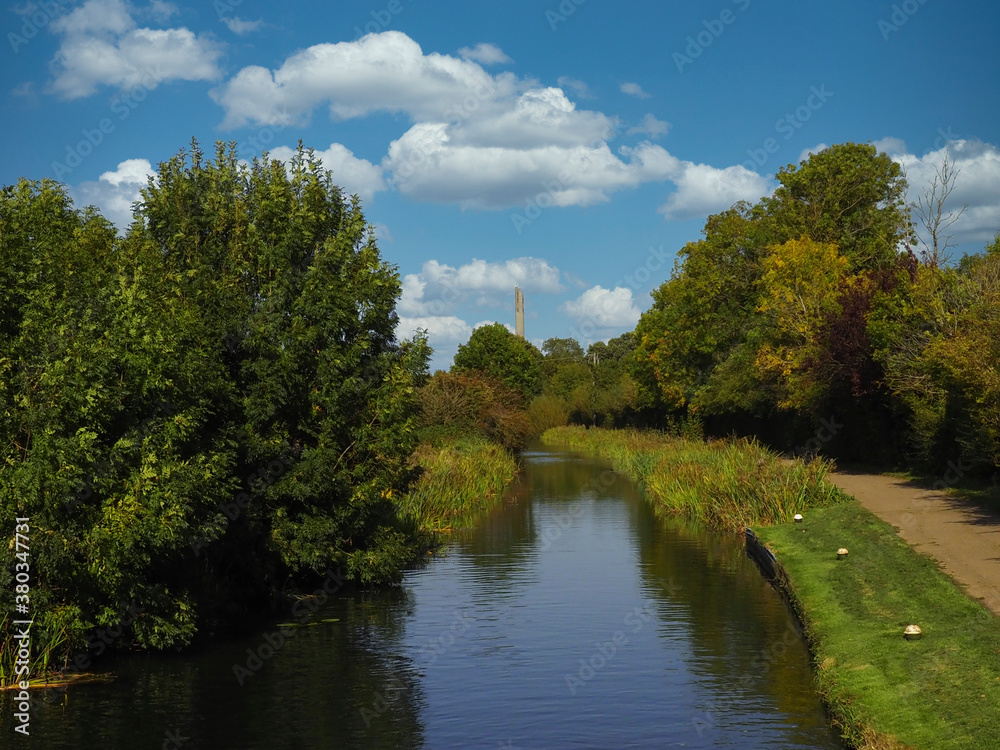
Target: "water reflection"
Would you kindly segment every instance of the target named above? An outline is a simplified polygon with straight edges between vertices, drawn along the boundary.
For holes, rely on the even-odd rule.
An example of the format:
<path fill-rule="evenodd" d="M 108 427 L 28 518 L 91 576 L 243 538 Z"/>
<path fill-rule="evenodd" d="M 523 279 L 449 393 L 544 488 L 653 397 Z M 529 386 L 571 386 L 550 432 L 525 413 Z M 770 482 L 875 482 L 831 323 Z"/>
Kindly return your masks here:
<path fill-rule="evenodd" d="M 674 519 L 658 519 L 633 485 L 596 462 L 540 449 L 525 454 L 523 477 L 506 502 L 470 531 L 457 535 L 447 554 L 409 573 L 399 589 L 338 596 L 268 654 L 269 631 L 183 656 L 143 656 L 119 660 L 114 684 L 71 689 L 66 705 L 46 704 L 37 692 L 31 739 L 16 746 L 47 748 L 518 748 L 522 750 L 577 747 L 837 748 L 812 689 L 807 655 L 781 601 L 746 559 L 736 536 L 709 533 Z M 0 698 L 0 737 L 12 737 L 10 695 Z M 249 670 L 240 686 L 233 665 Z"/>

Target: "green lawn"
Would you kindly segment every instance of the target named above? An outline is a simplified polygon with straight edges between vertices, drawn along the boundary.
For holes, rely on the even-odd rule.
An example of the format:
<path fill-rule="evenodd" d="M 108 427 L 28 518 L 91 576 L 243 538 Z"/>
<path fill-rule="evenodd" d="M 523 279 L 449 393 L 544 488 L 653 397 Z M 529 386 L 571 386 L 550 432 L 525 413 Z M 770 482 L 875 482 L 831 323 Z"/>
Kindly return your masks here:
<path fill-rule="evenodd" d="M 803 524 L 785 524 L 754 530 L 775 554 L 787 577 L 785 584 L 802 619 L 813 648 L 819 689 L 849 741 L 862 748 L 912 747 L 921 750 L 1000 749 L 1000 620 L 967 596 L 930 559 L 914 551 L 886 524 L 854 502 L 809 511 Z M 918 623 L 925 633 L 921 640 L 907 642 L 902 635 L 905 625 Z M 847 557 L 838 561 L 836 551 L 841 546 L 851 550 Z"/>

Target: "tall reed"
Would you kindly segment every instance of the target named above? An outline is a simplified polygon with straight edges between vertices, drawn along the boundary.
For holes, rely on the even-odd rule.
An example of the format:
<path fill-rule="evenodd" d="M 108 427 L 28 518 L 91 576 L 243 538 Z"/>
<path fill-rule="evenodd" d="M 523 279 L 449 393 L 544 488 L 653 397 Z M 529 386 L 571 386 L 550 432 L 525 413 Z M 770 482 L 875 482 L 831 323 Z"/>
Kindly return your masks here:
<path fill-rule="evenodd" d="M 424 444 L 418 447 L 413 459 L 424 470 L 411 490 L 399 503 L 402 513 L 414 520 L 423 530 L 433 532 L 447 532 L 467 524 L 479 513 L 497 505 L 502 500 L 503 492 L 517 474 L 517 464 L 512 454 L 501 446 L 484 440 L 466 439 L 441 447 Z"/>
<path fill-rule="evenodd" d="M 742 439 L 706 442 L 654 432 L 624 431 L 564 427 L 549 430 L 542 435 L 543 442 L 563 445 L 580 452 L 610 460 L 615 468 L 643 486 L 647 494 L 658 508 L 670 513 L 688 515 L 714 527 L 737 530 L 750 526 L 764 526 L 791 521 L 794 515 L 810 508 L 841 502 L 846 496 L 824 479 L 833 464 L 822 459 L 805 463 L 800 460 L 788 461 L 753 440 Z"/>

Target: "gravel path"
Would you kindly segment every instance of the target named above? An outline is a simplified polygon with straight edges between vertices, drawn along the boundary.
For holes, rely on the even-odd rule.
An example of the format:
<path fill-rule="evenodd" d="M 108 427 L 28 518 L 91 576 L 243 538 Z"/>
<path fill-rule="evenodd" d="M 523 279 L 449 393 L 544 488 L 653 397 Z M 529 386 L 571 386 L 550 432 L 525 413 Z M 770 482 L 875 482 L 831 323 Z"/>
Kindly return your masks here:
<path fill-rule="evenodd" d="M 901 537 L 915 548 L 931 557 L 973 597 L 979 600 L 996 614 L 1000 615 L 1000 516 L 940 491 L 926 489 L 906 480 L 876 475 L 839 471 L 828 476 L 836 485 L 859 500 L 862 505 L 896 528 Z"/>

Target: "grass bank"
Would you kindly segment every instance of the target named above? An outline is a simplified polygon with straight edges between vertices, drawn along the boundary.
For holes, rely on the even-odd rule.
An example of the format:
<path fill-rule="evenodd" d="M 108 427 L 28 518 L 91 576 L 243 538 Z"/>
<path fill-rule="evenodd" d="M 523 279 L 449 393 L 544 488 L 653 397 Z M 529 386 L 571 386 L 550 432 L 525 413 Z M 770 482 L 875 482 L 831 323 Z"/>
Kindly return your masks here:
<path fill-rule="evenodd" d="M 512 454 L 501 446 L 485 440 L 468 438 L 441 445 L 421 444 L 414 454 L 414 461 L 424 470 L 411 490 L 400 502 L 401 513 L 415 521 L 422 531 L 434 534 L 444 533 L 470 524 L 478 514 L 495 506 L 502 500 L 503 492 L 516 476 L 517 464 Z"/>
<path fill-rule="evenodd" d="M 819 690 L 847 739 L 859 748 L 916 748 L 920 750 L 969 750 L 1000 747 L 1000 628 L 997 618 L 968 596 L 928 558 L 902 541 L 891 527 L 854 502 L 810 511 L 802 524 L 784 524 L 756 531 L 775 554 L 783 570 L 783 584 L 805 628 L 814 656 Z M 917 624 L 925 631 L 921 640 L 906 641 L 901 634 L 908 624 Z M 849 556 L 839 561 L 835 553 L 840 546 L 849 549 Z"/>
<path fill-rule="evenodd" d="M 810 508 L 829 505 L 844 501 L 847 495 L 823 479 L 832 466 L 822 459 L 805 464 L 800 460 L 789 462 L 754 441 L 744 440 L 706 442 L 699 440 L 669 436 L 659 433 L 562 427 L 548 430 L 541 436 L 544 443 L 564 446 L 582 453 L 610 460 L 616 469 L 641 485 L 656 507 L 670 513 L 692 517 L 712 527 L 740 531 L 747 526 L 755 527 L 791 521 L 794 515 Z"/>

